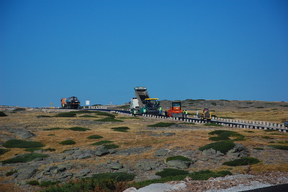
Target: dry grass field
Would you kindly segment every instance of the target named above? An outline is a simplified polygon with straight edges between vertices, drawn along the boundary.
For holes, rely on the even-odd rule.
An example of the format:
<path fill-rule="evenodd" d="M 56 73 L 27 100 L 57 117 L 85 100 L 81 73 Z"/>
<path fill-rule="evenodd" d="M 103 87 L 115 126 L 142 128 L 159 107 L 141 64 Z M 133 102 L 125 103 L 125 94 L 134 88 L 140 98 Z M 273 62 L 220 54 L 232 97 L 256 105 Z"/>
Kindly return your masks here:
<path fill-rule="evenodd" d="M 79 114 L 75 117 L 54 117 L 59 111 L 44 112 L 40 110 L 27 110 L 14 113 L 6 112 L 8 116 L 0 117 L 0 125 L 2 133 L 9 135 L 14 133 L 4 132 L 8 129 L 11 130 L 21 128 L 28 130 L 37 135 L 30 140 L 41 142 L 45 145 L 44 149 L 51 148 L 56 150 L 52 153 L 61 153 L 66 150 L 76 147 L 84 149 L 94 148 L 96 147 L 90 144 L 97 142 L 86 137 L 93 135 L 99 135 L 103 137 L 102 139 L 97 139 L 97 141 L 105 140 L 111 141 L 122 149 L 134 147 L 153 147 L 151 150 L 140 155 L 118 156 L 105 156 L 99 159 L 96 163 L 103 163 L 109 160 L 118 160 L 121 162 L 136 162 L 141 159 L 154 159 L 153 153 L 158 149 L 163 148 L 174 150 L 181 148 L 181 150 L 196 150 L 200 147 L 212 142 L 208 133 L 214 130 L 232 130 L 245 136 L 245 140 L 236 142 L 246 146 L 251 152 L 251 156 L 259 159 L 261 163 L 249 166 L 250 173 L 258 173 L 268 171 L 277 171 L 288 172 L 288 150 L 283 150 L 271 149 L 267 146 L 273 144 L 279 144 L 288 146 L 288 133 L 272 132 L 261 130 L 233 128 L 222 126 L 218 127 L 208 126 L 197 124 L 184 124 L 180 121 L 172 121 L 155 119 L 151 119 L 140 117 L 133 117 L 125 115 L 116 115 L 116 120 L 121 120 L 124 122 L 101 122 L 96 120 L 104 117 L 90 113 L 91 117 L 83 117 L 84 114 Z M 279 108 L 273 109 L 255 109 L 255 111 L 224 111 L 216 113 L 218 117 L 231 117 L 235 119 L 265 121 L 279 123 L 288 118 L 288 110 Z M 200 163 L 189 168 L 189 171 L 198 171 L 202 169 L 219 170 L 228 170 L 234 173 L 247 173 L 247 167 L 230 167 L 223 165 L 216 166 L 207 164 L 203 168 Z M 27 153 L 24 149 L 16 148 L 11 148 L 10 151 L 0 156 L 0 161 L 6 160 L 11 158 L 17 154 Z M 172 127 L 152 128 L 147 126 L 161 122 L 172 122 L 182 125 L 179 127 Z M 73 145 L 61 145 L 60 142 L 68 139 L 74 140 L 77 143 Z M 91 164 L 96 162 L 89 159 L 71 160 L 75 162 Z M 112 129 L 116 127 L 129 127 L 128 132 L 119 132 Z M 86 131 L 78 131 L 68 130 L 72 127 L 81 127 L 91 129 Z M 154 137 L 150 134 L 172 133 L 176 134 L 172 136 L 160 136 Z M 263 152 L 253 152 L 255 148 L 264 148 Z M 0 171 L 8 170 L 5 166 L 1 166 Z M 1 181 L 5 180 L 5 177 L 0 177 Z M 62 128 L 58 129 L 53 130 L 53 128 Z M 193 113 L 193 111 L 188 112 Z"/>

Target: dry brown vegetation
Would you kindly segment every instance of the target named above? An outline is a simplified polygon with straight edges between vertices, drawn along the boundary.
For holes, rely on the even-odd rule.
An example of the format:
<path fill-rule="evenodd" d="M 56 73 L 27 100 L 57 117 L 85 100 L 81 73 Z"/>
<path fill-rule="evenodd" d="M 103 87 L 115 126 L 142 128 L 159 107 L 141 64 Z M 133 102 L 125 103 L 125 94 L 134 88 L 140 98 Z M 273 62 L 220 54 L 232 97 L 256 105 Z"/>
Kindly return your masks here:
<path fill-rule="evenodd" d="M 26 128 L 37 135 L 33 140 L 45 144 L 45 148 L 52 148 L 57 150 L 52 153 L 61 153 L 65 150 L 75 147 L 86 149 L 96 147 L 89 144 L 104 140 L 113 141 L 114 144 L 119 145 L 121 149 L 137 147 L 153 146 L 152 150 L 139 155 L 134 155 L 118 157 L 110 156 L 99 158 L 97 162 L 89 159 L 79 160 L 74 160 L 79 162 L 88 164 L 95 163 L 104 163 L 107 159 L 116 160 L 134 162 L 140 159 L 154 159 L 153 154 L 157 149 L 162 148 L 175 149 L 180 148 L 190 150 L 196 150 L 200 147 L 210 143 L 209 137 L 212 137 L 208 133 L 217 129 L 233 130 L 245 136 L 246 140 L 237 142 L 247 146 L 251 151 L 254 148 L 265 148 L 272 142 L 277 143 L 281 142 L 287 145 L 288 139 L 287 133 L 269 132 L 262 130 L 256 130 L 224 127 L 208 127 L 201 125 L 185 124 L 184 128 L 154 128 L 152 129 L 146 126 L 164 121 L 162 120 L 141 118 L 129 118 L 123 115 L 117 115 L 115 119 L 120 119 L 124 122 L 96 122 L 95 119 L 99 119 L 104 117 L 79 117 L 84 114 L 77 114 L 77 117 L 36 117 L 40 115 L 46 115 L 53 116 L 59 112 L 50 112 L 50 113 L 32 110 L 23 112 L 10 113 L 5 117 L 1 117 L 0 122 L 0 126 L 11 129 L 18 128 Z M 268 121 L 273 122 L 280 122 L 288 116 L 288 110 L 280 109 L 265 109 L 245 112 L 241 111 L 227 112 L 223 111 L 216 114 L 219 117 L 232 117 L 236 119 Z M 279 150 L 267 150 L 263 157 L 256 157 L 263 161 L 259 164 L 253 165 L 250 168 L 252 172 L 274 171 L 283 171 L 288 172 L 288 162 L 276 161 L 272 164 L 265 164 L 265 154 L 268 157 L 276 154 L 287 153 L 287 151 Z M 247 168 L 243 167 L 238 167 L 232 168 L 227 166 L 211 167 L 207 166 L 207 169 L 222 170 L 228 170 L 235 173 L 245 173 Z M 13 148 L 8 152 L 0 156 L 0 161 L 8 159 L 12 157 L 16 154 L 27 153 L 24 149 Z M 151 133 L 165 133 L 170 132 L 177 133 L 171 137 L 164 136 L 152 137 Z M 131 129 L 127 132 L 120 132 L 114 131 L 110 128 L 126 126 Z M 77 126 L 91 129 L 86 131 L 78 131 L 66 130 L 65 128 L 69 128 Z M 60 142 L 67 139 L 71 139 L 75 141 L 76 145 L 61 145 Z M 86 139 L 92 135 L 102 135 L 103 139 Z M 59 130 L 44 130 L 51 128 L 57 128 L 55 127 L 63 128 Z M 191 167 L 190 171 L 198 169 Z M 5 166 L 0 169 L 5 171 Z"/>

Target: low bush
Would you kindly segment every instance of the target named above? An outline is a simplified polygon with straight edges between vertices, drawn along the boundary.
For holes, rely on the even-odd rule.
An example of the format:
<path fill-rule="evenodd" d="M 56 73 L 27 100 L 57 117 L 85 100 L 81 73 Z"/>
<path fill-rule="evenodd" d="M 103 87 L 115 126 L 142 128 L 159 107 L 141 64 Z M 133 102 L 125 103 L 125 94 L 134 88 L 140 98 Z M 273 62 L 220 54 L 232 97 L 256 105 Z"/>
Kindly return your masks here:
<path fill-rule="evenodd" d="M 138 188 L 139 188 L 155 183 L 164 183 L 170 181 L 178 181 L 183 180 L 186 176 L 190 177 L 195 180 L 206 180 L 212 177 L 223 177 L 227 175 L 231 175 L 233 174 L 229 171 L 224 171 L 216 172 L 216 173 L 209 170 L 204 170 L 206 171 L 200 171 L 191 173 L 184 175 L 180 175 L 170 176 L 164 177 L 160 179 L 147 180 L 135 183 L 130 186 L 132 186 Z"/>
<path fill-rule="evenodd" d="M 7 116 L 7 114 L 1 111 L 0 112 L 0 116 Z"/>
<path fill-rule="evenodd" d="M 27 153 L 29 154 L 25 154 L 18 157 L 14 157 L 10 159 L 2 161 L 3 164 L 16 163 L 21 163 L 28 162 L 32 161 L 37 158 L 43 158 L 48 157 L 48 155 L 35 153 Z"/>
<path fill-rule="evenodd" d="M 128 185 L 126 181 L 119 181 L 111 179 L 100 179 L 102 180 L 86 178 L 88 179 L 83 179 L 76 181 L 70 181 L 62 185 L 58 185 L 58 184 L 54 182 L 47 183 L 49 187 L 41 191 L 44 192 L 76 192 L 85 191 L 110 192 L 118 192 L 123 191 L 128 188 Z M 44 187 L 41 182 L 40 187 Z"/>
<path fill-rule="evenodd" d="M 265 150 L 262 148 L 254 148 L 252 149 L 259 150 Z"/>
<path fill-rule="evenodd" d="M 166 162 L 170 161 L 175 160 L 187 161 L 192 162 L 192 160 L 186 157 L 182 156 L 174 156 L 166 158 Z"/>
<path fill-rule="evenodd" d="M 74 112 L 61 112 L 63 113 L 59 113 L 54 116 L 56 117 L 76 117 L 76 113 Z"/>
<path fill-rule="evenodd" d="M 92 136 L 88 136 L 87 139 L 99 139 L 104 138 L 102 136 L 98 135 L 90 135 Z"/>
<path fill-rule="evenodd" d="M 111 118 L 115 118 L 115 115 L 110 113 L 98 111 L 96 111 L 96 114 L 99 115 L 106 116 Z"/>
<path fill-rule="evenodd" d="M 14 113 L 23 111 L 27 111 L 26 110 L 25 108 L 18 107 L 20 108 L 15 108 L 12 112 Z"/>
<path fill-rule="evenodd" d="M 96 118 L 96 116 L 90 115 L 83 115 L 78 117 L 91 118 Z"/>
<path fill-rule="evenodd" d="M 47 149 L 42 149 L 42 151 L 48 151 L 53 152 L 51 151 L 56 151 L 56 149 L 52 148 L 45 148 Z"/>
<path fill-rule="evenodd" d="M 113 173 L 105 173 L 93 174 L 92 177 L 93 179 L 102 180 L 107 180 L 124 181 L 131 181 L 133 180 L 135 176 L 134 174 L 130 174 L 122 172 L 117 172 Z"/>
<path fill-rule="evenodd" d="M 39 150 L 42 150 L 42 148 L 38 147 L 34 147 L 32 148 L 27 148 L 23 151 L 27 151 L 32 152 Z"/>
<path fill-rule="evenodd" d="M 78 131 L 84 131 L 91 130 L 89 128 L 77 127 L 73 127 L 69 128 L 69 130 Z"/>
<path fill-rule="evenodd" d="M 275 139 L 269 136 L 262 136 L 263 139 Z"/>
<path fill-rule="evenodd" d="M 164 170 L 156 173 L 156 175 L 163 177 L 161 178 L 166 177 L 180 175 L 185 175 L 189 174 L 189 172 L 184 170 L 173 169 L 169 168 L 164 168 Z"/>
<path fill-rule="evenodd" d="M 32 180 L 27 182 L 29 183 L 27 184 L 31 185 L 36 186 L 34 185 L 39 185 L 40 183 L 36 180 Z"/>
<path fill-rule="evenodd" d="M 155 124 L 149 125 L 147 126 L 150 127 L 168 127 L 177 123 L 168 123 L 164 122 L 160 122 Z"/>
<path fill-rule="evenodd" d="M 102 146 L 104 146 L 104 149 L 112 149 L 119 148 L 119 146 L 115 144 L 107 144 Z"/>
<path fill-rule="evenodd" d="M 11 150 L 7 149 L 0 148 L 0 155 L 2 155 L 8 152 L 9 151 Z"/>
<path fill-rule="evenodd" d="M 9 148 L 29 148 L 40 147 L 44 147 L 45 145 L 39 142 L 31 141 L 27 141 L 15 139 L 11 139 L 13 140 L 9 140 L 3 144 L 4 147 Z"/>
<path fill-rule="evenodd" d="M 278 149 L 284 150 L 288 150 L 288 146 L 280 145 L 269 145 L 267 146 L 272 147 Z"/>
<path fill-rule="evenodd" d="M 131 128 L 127 127 L 115 127 L 110 129 L 112 129 L 112 130 L 120 132 L 129 132 L 127 131 Z"/>
<path fill-rule="evenodd" d="M 47 187 L 55 185 L 62 182 L 58 181 L 42 181 L 44 182 L 40 182 L 42 183 L 38 186 L 43 187 Z M 53 190 L 50 192 L 54 191 L 52 192 L 57 192 L 55 191 L 60 192 L 65 192 L 62 190 L 60 190 L 61 188 L 58 190 Z M 44 191 L 46 191 L 45 189 Z"/>
<path fill-rule="evenodd" d="M 57 130 L 64 129 L 62 128 L 57 127 L 53 128 L 44 129 L 42 130 L 48 131 Z"/>
<path fill-rule="evenodd" d="M 249 157 L 243 157 L 245 158 L 237 159 L 232 161 L 224 162 L 223 165 L 233 166 L 237 166 L 250 165 L 256 164 L 260 162 L 257 158 Z"/>
<path fill-rule="evenodd" d="M 53 116 L 43 115 L 38 115 L 37 118 L 51 118 Z"/>
<path fill-rule="evenodd" d="M 60 142 L 60 144 L 65 145 L 71 145 L 76 144 L 76 142 L 72 140 L 67 140 Z"/>
<path fill-rule="evenodd" d="M 112 143 L 114 142 L 107 140 L 102 140 L 104 141 L 100 141 L 92 144 L 90 145 L 102 145 Z"/>
<path fill-rule="evenodd" d="M 217 151 L 219 151 L 224 154 L 225 154 L 235 146 L 235 145 L 236 144 L 231 141 L 219 141 L 221 142 L 211 143 L 199 148 L 200 151 L 204 151 L 204 150 L 212 148 L 213 149 Z"/>
<path fill-rule="evenodd" d="M 9 171 L 4 175 L 9 176 L 10 176 L 14 174 L 14 173 L 18 173 L 17 172 L 16 170 L 11 170 Z"/>
<path fill-rule="evenodd" d="M 101 119 L 94 120 L 97 121 L 110 122 L 122 122 L 124 121 L 116 119 L 113 117 L 114 118 L 108 117 Z"/>

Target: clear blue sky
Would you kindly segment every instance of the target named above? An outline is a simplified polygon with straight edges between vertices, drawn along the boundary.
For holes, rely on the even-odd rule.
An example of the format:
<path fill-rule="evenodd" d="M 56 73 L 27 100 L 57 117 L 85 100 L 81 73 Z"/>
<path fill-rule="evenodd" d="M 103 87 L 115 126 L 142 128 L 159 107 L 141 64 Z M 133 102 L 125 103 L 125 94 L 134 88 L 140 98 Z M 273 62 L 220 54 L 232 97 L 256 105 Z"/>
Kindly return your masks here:
<path fill-rule="evenodd" d="M 86 100 L 90 100 L 92 104 L 123 104 L 134 97 L 134 86 L 146 86 L 151 97 L 157 97 L 161 100 L 210 99 L 245 100 L 278 101 L 288 101 L 288 0 L 120 0 L 0 0 L 0 105 L 40 107 L 49 106 L 52 101 L 55 106 L 60 106 L 60 99 L 64 97 L 77 96 L 84 105 Z"/>

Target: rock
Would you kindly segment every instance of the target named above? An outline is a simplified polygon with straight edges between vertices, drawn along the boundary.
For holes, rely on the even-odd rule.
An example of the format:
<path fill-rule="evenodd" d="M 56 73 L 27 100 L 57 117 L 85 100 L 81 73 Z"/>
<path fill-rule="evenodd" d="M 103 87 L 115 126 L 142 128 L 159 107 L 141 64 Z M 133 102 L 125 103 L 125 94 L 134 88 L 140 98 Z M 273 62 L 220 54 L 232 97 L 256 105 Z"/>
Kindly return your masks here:
<path fill-rule="evenodd" d="M 211 149 L 207 149 L 202 152 L 202 155 L 210 158 L 211 159 L 212 159 L 225 155 L 219 151 L 213 150 L 215 149 L 209 148 Z"/>
<path fill-rule="evenodd" d="M 32 137 L 37 136 L 35 134 L 29 131 L 23 130 L 19 130 L 17 131 L 13 134 L 17 137 L 15 138 L 21 139 L 25 139 L 23 140 L 28 139 Z"/>
<path fill-rule="evenodd" d="M 160 156 L 164 156 L 168 155 L 169 151 L 168 149 L 159 149 L 157 150 L 156 150 L 153 156 L 159 157 Z"/>
<path fill-rule="evenodd" d="M 137 189 L 135 187 L 131 187 L 127 189 L 122 192 L 137 192 Z"/>
<path fill-rule="evenodd" d="M 115 162 L 110 164 L 109 163 L 109 167 L 114 170 L 118 170 L 124 167 L 123 166 L 123 165 L 117 162 Z"/>
<path fill-rule="evenodd" d="M 144 171 L 148 171 L 153 170 L 160 166 L 160 164 L 161 163 L 152 161 L 146 160 L 144 160 L 135 164 L 136 168 L 141 170 Z"/>
<path fill-rule="evenodd" d="M 109 154 L 109 150 L 105 149 L 99 149 L 95 151 L 94 150 L 94 154 L 97 156 L 103 156 L 107 154 Z"/>
<path fill-rule="evenodd" d="M 163 133 L 160 135 L 167 136 L 173 136 L 177 134 L 173 133 Z"/>
<path fill-rule="evenodd" d="M 192 162 L 188 161 L 174 160 L 172 160 L 165 163 L 170 167 L 172 167 L 180 169 L 186 169 L 190 167 L 188 166 L 190 166 Z"/>
<path fill-rule="evenodd" d="M 226 155 L 229 157 L 234 158 L 239 158 L 248 157 L 249 155 L 249 151 L 247 147 L 241 144 L 235 143 L 235 144 L 234 148 L 228 151 Z"/>
<path fill-rule="evenodd" d="M 81 178 L 88 175 L 91 171 L 91 169 L 87 168 L 85 169 L 84 169 L 80 171 L 73 176 L 76 178 Z"/>
<path fill-rule="evenodd" d="M 24 166 L 17 169 L 17 176 L 16 176 L 18 180 L 22 180 L 29 179 L 35 175 L 37 171 L 37 168 L 29 166 Z"/>

